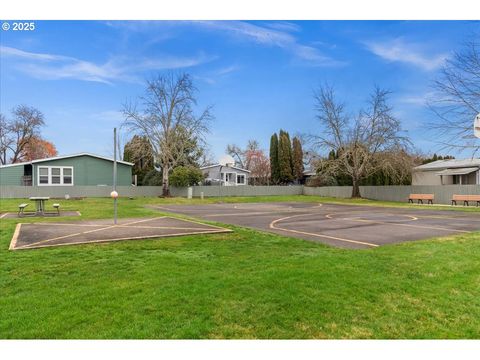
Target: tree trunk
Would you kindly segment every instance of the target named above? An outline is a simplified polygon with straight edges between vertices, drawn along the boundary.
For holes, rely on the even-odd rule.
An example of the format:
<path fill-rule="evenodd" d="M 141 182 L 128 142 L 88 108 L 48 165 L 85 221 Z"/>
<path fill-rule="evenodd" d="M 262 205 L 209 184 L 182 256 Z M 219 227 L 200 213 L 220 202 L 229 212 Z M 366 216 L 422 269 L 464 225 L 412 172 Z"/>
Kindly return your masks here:
<path fill-rule="evenodd" d="M 358 179 L 354 179 L 356 178 L 352 179 L 352 193 L 351 197 L 354 198 L 361 198 L 360 190 L 359 186 L 359 182 Z"/>
<path fill-rule="evenodd" d="M 162 192 L 163 196 L 167 197 L 170 196 L 169 185 L 169 173 L 168 168 L 167 166 L 163 166 L 162 171 L 162 178 L 163 188 Z"/>

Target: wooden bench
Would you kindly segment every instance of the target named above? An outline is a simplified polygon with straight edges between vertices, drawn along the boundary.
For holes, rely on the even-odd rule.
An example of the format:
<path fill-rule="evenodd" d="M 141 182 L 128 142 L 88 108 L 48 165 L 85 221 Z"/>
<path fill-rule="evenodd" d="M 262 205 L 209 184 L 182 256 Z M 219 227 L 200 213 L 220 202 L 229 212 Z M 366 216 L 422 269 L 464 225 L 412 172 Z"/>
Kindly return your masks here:
<path fill-rule="evenodd" d="M 30 204 L 26 203 L 23 203 L 18 206 L 19 207 L 18 216 L 20 217 L 24 215 L 24 212 L 25 208 Z"/>
<path fill-rule="evenodd" d="M 410 194 L 408 200 L 409 203 L 413 203 L 413 200 L 417 200 L 417 203 L 419 203 L 423 204 L 423 200 L 427 200 L 428 202 L 428 204 L 432 204 L 433 206 L 434 194 Z"/>
<path fill-rule="evenodd" d="M 60 210 L 59 212 L 60 205 L 59 203 L 55 203 L 51 206 L 57 210 L 57 214 L 60 215 Z"/>
<path fill-rule="evenodd" d="M 471 201 L 476 202 L 476 206 L 480 206 L 480 195 L 460 195 L 454 194 L 451 201 L 452 201 L 452 205 L 457 205 L 457 201 L 463 201 L 464 206 L 469 206 L 469 201 Z"/>

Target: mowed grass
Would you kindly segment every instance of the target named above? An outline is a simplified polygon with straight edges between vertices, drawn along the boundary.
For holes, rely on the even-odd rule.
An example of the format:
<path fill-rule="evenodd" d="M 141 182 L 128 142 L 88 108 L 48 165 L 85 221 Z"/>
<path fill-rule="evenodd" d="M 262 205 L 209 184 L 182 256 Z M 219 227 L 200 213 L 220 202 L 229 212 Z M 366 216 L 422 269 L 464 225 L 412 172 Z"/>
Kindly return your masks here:
<path fill-rule="evenodd" d="M 0 229 L 0 338 L 149 338 L 153 339 L 188 338 L 478 338 L 480 334 L 480 234 L 475 233 L 362 250 L 346 250 L 232 226 L 234 233 L 193 236 L 20 251 L 9 251 L 8 247 L 17 221 L 13 219 L 2 219 Z M 148 204 L 196 203 L 200 200 L 144 198 L 132 200 L 119 199 L 119 217 L 142 217 L 159 215 L 157 211 L 143 207 Z M 109 198 L 62 201 L 62 208 L 82 211 L 82 219 L 108 218 L 112 216 L 112 202 Z M 228 201 L 323 201 L 323 198 L 298 196 L 290 197 L 208 199 L 203 202 Z M 15 200 L 1 200 L 0 211 L 14 211 L 20 202 Z M 68 218 L 52 219 L 26 219 L 21 221 L 62 221 Z M 356 201 L 362 205 L 373 202 Z"/>

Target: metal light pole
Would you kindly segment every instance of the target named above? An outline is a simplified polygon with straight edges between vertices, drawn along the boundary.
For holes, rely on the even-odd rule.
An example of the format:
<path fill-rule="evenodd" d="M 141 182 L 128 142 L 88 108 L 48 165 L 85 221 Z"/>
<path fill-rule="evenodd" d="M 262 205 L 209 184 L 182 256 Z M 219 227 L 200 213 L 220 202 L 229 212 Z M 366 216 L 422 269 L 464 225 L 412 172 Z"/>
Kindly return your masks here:
<path fill-rule="evenodd" d="M 475 137 L 480 138 L 480 113 L 475 117 L 474 124 L 474 136 L 477 136 Z"/>
<path fill-rule="evenodd" d="M 113 197 L 114 203 L 114 223 L 116 226 L 117 222 L 117 202 L 118 194 L 116 190 L 117 180 L 117 130 L 118 129 L 114 128 L 114 153 L 113 174 L 113 190 L 111 194 L 112 199 Z"/>

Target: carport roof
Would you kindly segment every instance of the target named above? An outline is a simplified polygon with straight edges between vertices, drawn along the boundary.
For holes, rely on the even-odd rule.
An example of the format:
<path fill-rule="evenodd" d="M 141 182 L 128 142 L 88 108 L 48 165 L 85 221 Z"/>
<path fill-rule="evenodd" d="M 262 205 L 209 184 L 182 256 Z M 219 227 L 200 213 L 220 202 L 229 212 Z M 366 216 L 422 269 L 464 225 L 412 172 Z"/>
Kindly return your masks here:
<path fill-rule="evenodd" d="M 471 158 L 469 159 L 459 159 L 439 160 L 429 163 L 415 167 L 414 166 L 414 171 L 442 170 L 456 168 L 470 168 L 475 166 L 480 167 L 480 158 Z"/>
<path fill-rule="evenodd" d="M 437 173 L 437 175 L 464 175 L 469 174 L 480 169 L 477 167 L 469 167 L 471 168 L 466 168 L 448 169 L 444 170 Z"/>

